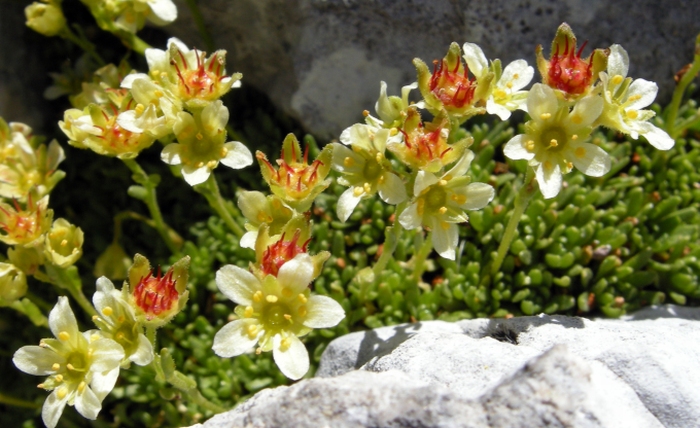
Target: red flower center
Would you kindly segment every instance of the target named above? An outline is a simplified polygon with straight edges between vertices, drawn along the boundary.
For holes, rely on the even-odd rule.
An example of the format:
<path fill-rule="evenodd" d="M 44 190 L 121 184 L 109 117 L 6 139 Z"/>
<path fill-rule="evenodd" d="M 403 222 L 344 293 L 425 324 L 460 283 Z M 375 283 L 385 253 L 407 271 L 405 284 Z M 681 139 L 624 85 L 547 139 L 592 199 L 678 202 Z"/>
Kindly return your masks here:
<path fill-rule="evenodd" d="M 307 252 L 308 243 L 310 242 L 310 239 L 305 242 L 300 246 L 298 244 L 298 240 L 300 236 L 300 231 L 298 228 L 293 237 L 290 241 L 284 241 L 284 232 L 279 241 L 269 246 L 265 251 L 262 258 L 261 265 L 263 272 L 267 275 L 271 274 L 277 276 L 279 270 L 283 264 L 292 259 L 298 254 Z"/>
<path fill-rule="evenodd" d="M 443 58 L 442 62 L 437 60 L 433 61 L 434 67 L 433 73 L 430 80 L 429 87 L 430 91 L 438 98 L 447 109 L 454 108 L 458 109 L 470 104 L 473 99 L 476 86 L 474 79 L 470 80 L 468 77 L 468 68 L 464 67 L 463 73 L 459 73 L 461 62 L 457 61 L 453 70 L 448 69 L 446 61 Z"/>
<path fill-rule="evenodd" d="M 151 271 L 146 277 L 142 278 L 134 288 L 133 293 L 136 303 L 145 313 L 147 319 L 151 319 L 171 309 L 173 303 L 179 299 L 179 294 L 175 287 L 175 282 L 172 278 L 172 270 L 169 270 L 165 275 L 161 277 L 160 267 L 157 276 L 153 277 Z"/>
<path fill-rule="evenodd" d="M 587 62 L 581 59 L 581 54 L 587 42 L 583 44 L 576 54 L 574 44 L 569 51 L 569 42 L 566 38 L 565 48 L 563 53 L 559 54 L 559 45 L 557 45 L 557 50 L 554 52 L 550 61 L 548 73 L 548 85 L 571 94 L 582 94 L 591 83 L 592 75 L 592 58 Z"/>

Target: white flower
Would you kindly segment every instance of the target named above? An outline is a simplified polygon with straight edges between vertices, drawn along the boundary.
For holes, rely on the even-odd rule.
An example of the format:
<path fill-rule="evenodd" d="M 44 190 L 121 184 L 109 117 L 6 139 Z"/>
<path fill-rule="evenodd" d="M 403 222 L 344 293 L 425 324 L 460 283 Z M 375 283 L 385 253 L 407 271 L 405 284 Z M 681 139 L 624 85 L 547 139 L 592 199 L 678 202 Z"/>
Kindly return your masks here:
<path fill-rule="evenodd" d="M 222 293 L 237 304 L 236 313 L 240 318 L 227 324 L 214 336 L 213 351 L 221 357 L 233 357 L 241 354 L 259 344 L 258 352 L 273 351 L 273 358 L 284 375 L 294 380 L 301 378 L 308 370 L 309 366 L 308 352 L 299 338 L 315 328 L 328 328 L 337 325 L 345 316 L 343 308 L 334 300 L 327 296 L 310 295 L 309 285 L 314 276 L 314 265 L 311 257 L 303 252 L 282 265 L 277 275 L 267 275 L 261 280 L 248 271 L 233 265 L 225 265 L 216 273 L 216 283 Z"/>
<path fill-rule="evenodd" d="M 39 387 L 52 391 L 44 403 L 42 410 L 42 419 L 48 428 L 55 427 L 66 404 L 73 405 L 80 414 L 88 419 L 95 420 L 101 408 L 101 402 L 112 389 L 118 377 L 120 363 L 125 354 L 122 347 L 114 341 L 103 337 L 95 330 L 82 333 L 78 330 L 77 322 L 66 297 L 59 297 L 58 303 L 49 314 L 49 326 L 56 339 L 42 339 L 39 346 L 24 346 L 14 353 L 13 362 L 17 368 L 26 373 L 38 376 L 49 376 Z"/>
<path fill-rule="evenodd" d="M 473 151 L 466 150 L 461 159 L 448 171 L 440 177 L 432 173 L 424 171 L 419 171 L 416 177 L 414 188 L 414 194 L 416 198 L 399 216 L 399 221 L 402 226 L 409 230 L 425 226 L 431 228 L 433 247 L 443 257 L 454 261 L 458 238 L 458 231 L 456 223 L 468 222 L 468 217 L 464 210 L 475 210 L 483 208 L 492 200 L 495 194 L 493 187 L 484 183 L 469 183 L 470 177 L 464 176 L 474 157 Z"/>
<path fill-rule="evenodd" d="M 404 201 L 407 197 L 405 187 L 401 179 L 391 171 L 391 165 L 385 157 L 384 152 L 390 137 L 391 131 L 387 129 L 379 129 L 374 132 L 368 125 L 356 124 L 344 130 L 340 137 L 340 141 L 344 144 L 352 147 L 352 149 L 337 143 L 332 144 L 333 148 L 333 157 L 332 168 L 342 174 L 338 179 L 338 183 L 350 187 L 339 197 L 337 205 L 337 211 L 339 219 L 345 222 L 361 199 L 369 197 L 378 192 L 382 200 L 389 204 L 397 204 Z"/>
<path fill-rule="evenodd" d="M 629 135 L 636 140 L 641 134 L 656 148 L 660 150 L 668 150 L 674 146 L 675 142 L 667 133 L 648 122 L 656 115 L 652 110 L 642 110 L 651 104 L 657 96 L 658 88 L 656 83 L 640 79 L 633 80 L 627 77 L 629 62 L 628 53 L 619 45 L 615 44 L 610 47 L 610 54 L 608 58 L 607 72 L 600 72 L 600 78 L 603 86 L 604 104 L 604 110 L 599 120 L 601 125 L 608 127 Z"/>
<path fill-rule="evenodd" d="M 489 114 L 495 114 L 502 120 L 507 120 L 510 116 L 512 111 L 519 109 L 526 110 L 527 91 L 520 90 L 528 85 L 534 76 L 534 69 L 521 59 L 510 62 L 501 73 L 497 73 L 491 84 L 490 94 L 486 102 L 486 109 Z M 463 56 L 469 68 L 479 81 L 484 80 L 490 70 L 485 55 L 478 45 L 471 43 L 465 43 L 463 47 L 464 54 Z M 498 69 L 500 72 L 500 61 Z"/>
<path fill-rule="evenodd" d="M 179 113 L 173 128 L 179 143 L 173 143 L 166 146 L 161 153 L 161 160 L 170 165 L 182 165 L 181 169 L 185 181 L 192 186 L 205 182 L 209 177 L 213 169 L 217 167 L 220 162 L 233 169 L 240 169 L 253 163 L 252 155 L 246 146 L 236 141 L 226 142 L 226 133 L 225 128 L 229 118 L 229 111 L 220 100 L 211 103 L 199 112 L 195 112 L 194 116 L 186 112 Z"/>
<path fill-rule="evenodd" d="M 594 177 L 599 177 L 610 171 L 611 163 L 609 155 L 601 148 L 593 144 L 585 142 L 592 130 L 592 124 L 599 117 L 603 107 L 602 98 L 596 95 L 590 95 L 578 100 L 571 111 L 566 103 L 560 102 L 552 88 L 542 84 L 535 84 L 530 91 L 527 102 L 531 120 L 525 124 L 526 133 L 515 136 L 504 146 L 504 154 L 512 160 L 524 159 L 529 161 L 529 165 L 535 168 L 536 178 L 543 196 L 547 199 L 555 197 L 560 191 L 562 184 L 562 175 L 570 172 L 574 166 L 585 174 Z"/>
<path fill-rule="evenodd" d="M 286 224 L 292 219 L 294 212 L 280 198 L 275 195 L 266 195 L 257 191 L 249 191 L 241 190 L 238 195 L 238 205 L 246 219 L 248 220 L 244 226 L 247 231 L 240 240 L 240 247 L 254 249 L 257 240 L 259 230 L 262 224 L 268 224 L 269 228 L 269 233 L 274 237 L 278 236 L 282 231 Z"/>
<path fill-rule="evenodd" d="M 143 333 L 143 328 L 136 318 L 134 311 L 128 302 L 123 291 L 116 290 L 112 282 L 104 276 L 98 279 L 96 283 L 97 290 L 93 296 L 93 303 L 99 315 L 94 316 L 93 320 L 107 338 L 113 339 L 123 347 L 125 355 L 123 365 L 128 366 L 130 362 L 143 366 L 150 364 L 154 357 L 153 346 Z"/>

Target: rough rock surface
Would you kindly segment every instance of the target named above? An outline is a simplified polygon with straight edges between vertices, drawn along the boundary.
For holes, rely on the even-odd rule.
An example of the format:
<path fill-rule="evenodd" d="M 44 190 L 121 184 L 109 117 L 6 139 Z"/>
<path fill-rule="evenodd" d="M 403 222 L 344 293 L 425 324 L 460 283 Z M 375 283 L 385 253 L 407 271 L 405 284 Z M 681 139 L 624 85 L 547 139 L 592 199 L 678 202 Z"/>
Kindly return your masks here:
<path fill-rule="evenodd" d="M 480 1 L 458 0 L 413 0 L 409 1 L 375 0 L 211 0 L 198 3 L 217 47 L 228 49 L 231 68 L 244 73 L 244 82 L 263 89 L 279 107 L 299 118 L 309 131 L 323 138 L 337 138 L 341 130 L 360 120 L 363 109 L 372 110 L 379 92 L 379 81 L 387 81 L 390 93 L 397 94 L 400 87 L 415 80 L 415 70 L 411 62 L 416 56 L 428 63 L 443 56 L 451 41 L 478 43 L 490 59 L 500 58 L 507 63 L 521 57 L 534 64 L 534 46 L 542 44 L 547 54 L 556 29 L 561 22 L 568 22 L 582 41 L 589 40 L 584 56 L 594 47 L 607 47 L 617 42 L 629 51 L 631 62 L 630 75 L 658 82 L 662 88 L 662 100 L 669 100 L 675 72 L 692 59 L 694 39 L 700 29 L 700 1 L 659 2 L 652 0 L 626 0 L 611 2 L 600 0 L 502 0 Z M 167 31 L 190 43 L 202 45 L 184 2 L 179 0 L 180 23 L 168 27 Z"/>
<path fill-rule="evenodd" d="M 502 320 L 476 319 L 452 324 L 437 321 L 395 326 L 347 335 L 332 342 L 324 353 L 315 378 L 301 381 L 292 386 L 262 391 L 232 411 L 213 417 L 199 428 L 320 426 L 521 427 L 545 426 L 572 427 L 692 427 L 700 420 L 700 398 L 695 392 L 700 381 L 696 358 L 700 353 L 700 308 L 684 308 L 667 305 L 643 310 L 621 320 L 590 320 L 574 317 L 540 315 Z"/>

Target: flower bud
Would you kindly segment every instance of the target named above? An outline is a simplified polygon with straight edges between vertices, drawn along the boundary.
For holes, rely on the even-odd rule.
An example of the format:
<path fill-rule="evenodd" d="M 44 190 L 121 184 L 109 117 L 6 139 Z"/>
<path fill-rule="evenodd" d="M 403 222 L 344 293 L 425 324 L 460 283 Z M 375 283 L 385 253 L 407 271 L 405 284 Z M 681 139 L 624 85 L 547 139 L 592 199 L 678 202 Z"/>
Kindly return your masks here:
<path fill-rule="evenodd" d="M 25 15 L 27 19 L 26 25 L 33 30 L 47 37 L 53 37 L 60 33 L 66 25 L 66 20 L 59 5 L 52 3 L 47 4 L 35 2 L 25 8 Z"/>
<path fill-rule="evenodd" d="M 47 259 L 50 263 L 62 268 L 66 268 L 74 264 L 82 256 L 82 248 L 84 237 L 82 230 L 78 227 L 73 225 L 63 218 L 55 220 L 48 234 L 46 234 L 44 251 Z"/>
<path fill-rule="evenodd" d="M 26 275 L 33 275 L 39 267 L 43 265 L 45 260 L 43 250 L 40 246 L 38 247 L 25 248 L 20 246 L 8 248 L 8 260 Z"/>
<path fill-rule="evenodd" d="M 188 271 L 190 260 L 188 255 L 177 262 L 162 276 L 160 271 L 154 276 L 148 259 L 137 253 L 134 258 L 134 262 L 128 272 L 128 286 L 129 302 L 134 309 L 137 317 L 147 326 L 160 327 L 168 323 L 184 306 L 188 298 L 188 293 L 186 289 L 188 277 Z"/>
<path fill-rule="evenodd" d="M 0 306 L 6 306 L 11 304 L 24 296 L 27 290 L 27 286 L 26 277 L 24 273 L 12 264 L 4 263 L 0 263 Z"/>
<path fill-rule="evenodd" d="M 97 259 L 95 265 L 93 273 L 95 277 L 99 277 L 103 276 L 115 280 L 119 280 L 127 278 L 129 267 L 131 263 L 131 260 L 121 245 L 116 241 L 111 243 Z"/>

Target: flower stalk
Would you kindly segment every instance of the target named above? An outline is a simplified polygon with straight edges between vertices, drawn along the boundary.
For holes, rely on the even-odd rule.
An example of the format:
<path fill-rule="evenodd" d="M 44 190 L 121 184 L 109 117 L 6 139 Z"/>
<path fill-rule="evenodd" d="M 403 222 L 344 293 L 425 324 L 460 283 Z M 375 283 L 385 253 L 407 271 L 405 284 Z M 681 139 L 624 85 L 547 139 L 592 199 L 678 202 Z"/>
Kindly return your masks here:
<path fill-rule="evenodd" d="M 684 94 L 689 84 L 693 81 L 700 71 L 700 35 L 698 35 L 695 44 L 694 58 L 688 70 L 683 74 L 674 91 L 671 102 L 667 108 L 666 119 L 666 130 L 671 138 L 676 139 L 682 131 L 700 119 L 697 117 L 691 119 L 689 123 L 676 124 L 678 114 Z"/>
<path fill-rule="evenodd" d="M 504 232 L 503 237 L 499 245 L 496 258 L 495 258 L 491 267 L 491 275 L 494 277 L 501 267 L 512 242 L 516 235 L 519 222 L 533 196 L 534 196 L 538 188 L 534 185 L 535 169 L 528 167 L 525 179 L 521 188 L 516 196 L 513 210 L 509 221 Z"/>
<path fill-rule="evenodd" d="M 231 213 L 232 212 L 236 213 L 238 217 L 240 214 L 236 208 L 227 203 L 222 196 L 216 179 L 212 173 L 207 180 L 203 184 L 195 186 L 194 189 L 205 196 L 211 208 L 219 215 L 230 230 L 240 239 L 245 233 L 244 229 L 236 222 Z"/>

